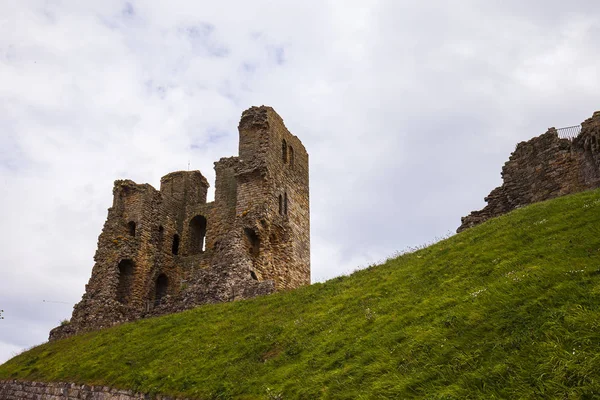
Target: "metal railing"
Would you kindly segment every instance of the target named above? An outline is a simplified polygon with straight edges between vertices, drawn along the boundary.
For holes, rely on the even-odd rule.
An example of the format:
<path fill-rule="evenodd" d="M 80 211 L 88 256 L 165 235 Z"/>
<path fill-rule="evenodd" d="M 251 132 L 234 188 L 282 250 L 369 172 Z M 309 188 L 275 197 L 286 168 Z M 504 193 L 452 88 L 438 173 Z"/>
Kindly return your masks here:
<path fill-rule="evenodd" d="M 557 130 L 558 137 L 561 139 L 565 139 L 572 140 L 580 134 L 582 127 L 581 125 L 576 125 L 574 126 L 566 127 L 558 129 Z"/>
<path fill-rule="evenodd" d="M 578 125 L 572 126 L 556 129 L 557 135 L 559 139 L 566 139 L 571 141 L 575 138 L 580 134 L 582 129 L 582 125 Z M 515 150 L 517 149 L 520 143 L 515 144 Z"/>

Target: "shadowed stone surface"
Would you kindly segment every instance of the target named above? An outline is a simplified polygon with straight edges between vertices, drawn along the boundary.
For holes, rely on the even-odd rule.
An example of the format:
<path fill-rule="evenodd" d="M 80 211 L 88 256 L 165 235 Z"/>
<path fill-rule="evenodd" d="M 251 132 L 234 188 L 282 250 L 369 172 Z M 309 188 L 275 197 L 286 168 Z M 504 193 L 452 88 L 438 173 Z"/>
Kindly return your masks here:
<path fill-rule="evenodd" d="M 99 239 L 91 276 L 81 301 L 75 305 L 70 323 L 53 329 L 50 333 L 50 341 L 81 332 L 99 329 L 145 317 L 181 311 L 201 304 L 244 299 L 310 284 L 309 187 L 308 155 L 300 140 L 287 130 L 280 116 L 270 106 L 248 108 L 242 115 L 239 125 L 239 157 L 223 158 L 216 163 L 215 201 L 206 203 L 208 183 L 200 171 L 177 171 L 162 177 L 160 191 L 147 184 L 138 184 L 130 180 L 116 180 L 113 191 L 113 203 Z"/>
<path fill-rule="evenodd" d="M 462 225 L 456 230 L 459 232 L 492 218 L 529 204 L 546 200 L 560 196 L 600 187 L 600 111 L 596 111 L 592 117 L 583 122 L 581 132 L 572 140 L 559 138 L 556 128 L 551 128 L 544 134 L 525 142 L 520 142 L 502 169 L 503 184 L 493 190 L 484 200 L 489 204 L 481 210 L 475 211 L 461 219 Z"/>

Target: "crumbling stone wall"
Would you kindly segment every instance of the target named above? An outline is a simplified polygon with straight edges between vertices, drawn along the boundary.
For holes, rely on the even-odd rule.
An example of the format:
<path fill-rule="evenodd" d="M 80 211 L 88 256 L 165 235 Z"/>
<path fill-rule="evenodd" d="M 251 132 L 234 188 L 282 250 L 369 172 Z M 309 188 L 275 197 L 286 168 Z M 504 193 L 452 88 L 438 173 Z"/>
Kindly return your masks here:
<path fill-rule="evenodd" d="M 114 200 L 98 242 L 92 274 L 81 301 L 75 306 L 70 323 L 53 329 L 49 335 L 52 340 L 141 318 L 184 310 L 200 304 L 249 298 L 279 290 L 296 288 L 310 283 L 310 248 L 308 155 L 300 140 L 288 131 L 281 118 L 271 107 L 251 107 L 243 113 L 239 126 L 239 157 L 223 158 L 215 163 L 216 178 L 215 201 L 207 203 L 206 196 L 209 184 L 200 171 L 176 171 L 161 178 L 160 190 L 128 180 L 116 180 L 113 192 Z"/>
<path fill-rule="evenodd" d="M 514 209 L 533 203 L 546 200 L 560 196 L 600 187 L 600 111 L 582 123 L 581 133 L 572 140 L 559 138 L 556 128 L 551 128 L 545 133 L 528 141 L 519 143 L 502 169 L 503 184 L 493 190 L 485 199 L 488 204 L 482 210 L 476 211 L 461 219 L 461 224 L 456 232 L 460 232 L 494 217 L 504 214 Z"/>
<path fill-rule="evenodd" d="M 158 395 L 149 395 L 132 391 L 113 388 L 102 386 L 81 385 L 73 383 L 57 383 L 35 382 L 11 380 L 9 381 L 0 381 L 0 399 L 5 400 L 21 400 L 25 399 L 48 400 L 152 400 L 187 400 L 182 398 L 176 398 Z"/>

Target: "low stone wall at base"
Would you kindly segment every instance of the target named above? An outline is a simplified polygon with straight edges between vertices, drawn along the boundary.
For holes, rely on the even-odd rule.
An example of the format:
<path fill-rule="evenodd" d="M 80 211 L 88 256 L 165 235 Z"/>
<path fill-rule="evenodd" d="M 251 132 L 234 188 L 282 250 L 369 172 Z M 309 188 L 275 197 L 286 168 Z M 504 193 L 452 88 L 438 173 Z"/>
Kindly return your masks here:
<path fill-rule="evenodd" d="M 12 380 L 4 381 L 0 380 L 0 399 L 5 400 L 190 400 L 158 395 L 154 396 L 138 393 L 128 390 L 117 389 L 104 386 L 98 386 L 80 385 L 72 383 L 56 383 L 34 382 Z"/>

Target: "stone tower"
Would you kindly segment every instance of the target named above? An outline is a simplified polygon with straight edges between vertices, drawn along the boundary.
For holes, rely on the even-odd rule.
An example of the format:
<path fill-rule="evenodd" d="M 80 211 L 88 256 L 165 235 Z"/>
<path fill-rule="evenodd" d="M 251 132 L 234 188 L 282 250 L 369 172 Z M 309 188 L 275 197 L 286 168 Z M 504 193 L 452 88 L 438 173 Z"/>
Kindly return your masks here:
<path fill-rule="evenodd" d="M 242 115 L 239 125 L 239 157 L 223 158 L 216 163 L 215 201 L 206 203 L 209 184 L 200 171 L 176 171 L 161 178 L 160 192 L 148 184 L 137 184 L 129 180 L 115 180 L 112 206 L 99 239 L 92 274 L 81 301 L 75 305 L 70 323 L 53 329 L 50 333 L 50 340 L 145 317 L 180 311 L 200 304 L 249 298 L 279 290 L 292 289 L 310 283 L 310 233 L 308 155 L 300 140 L 287 130 L 280 116 L 270 106 L 248 108 Z"/>

